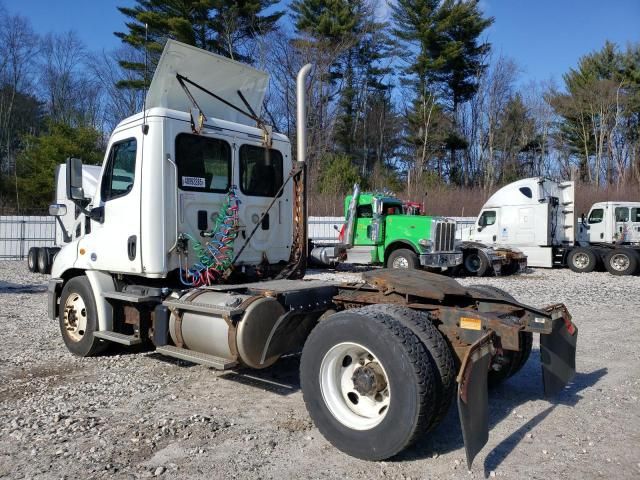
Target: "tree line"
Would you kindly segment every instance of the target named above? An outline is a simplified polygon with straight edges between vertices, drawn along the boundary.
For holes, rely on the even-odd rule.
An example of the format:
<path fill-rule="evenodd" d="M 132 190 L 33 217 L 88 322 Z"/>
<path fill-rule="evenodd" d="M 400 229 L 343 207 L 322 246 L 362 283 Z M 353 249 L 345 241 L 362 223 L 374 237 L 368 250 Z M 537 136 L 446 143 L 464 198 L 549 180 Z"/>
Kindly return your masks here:
<path fill-rule="evenodd" d="M 127 20 L 115 34 L 123 44 L 113 52 L 91 53 L 74 33 L 37 35 L 25 18 L 0 10 L 0 40 L 5 47 L 0 53 L 0 202 L 47 205 L 52 195 L 52 169 L 69 155 L 82 156 L 87 162 L 100 162 L 108 133 L 120 120 L 140 110 L 144 94 L 167 37 L 258 67 L 272 74 L 263 110 L 267 124 L 295 139 L 295 77 L 302 64 L 313 63 L 309 88 L 309 169 L 313 185 L 319 198 L 337 198 L 357 181 L 372 189 L 389 189 L 417 199 L 432 189 L 471 188 L 487 191 L 519 178 L 537 175 L 573 180 L 602 189 L 640 186 L 640 44 L 607 44 L 580 59 L 563 75 L 560 86 L 547 81 L 521 85 L 519 64 L 492 51 L 486 29 L 496 20 L 483 14 L 476 0 L 399 0 L 390 5 L 390 18 L 381 21 L 377 2 L 366 0 L 293 0 L 288 3 L 271 0 L 136 0 L 134 6 L 118 8 Z"/>

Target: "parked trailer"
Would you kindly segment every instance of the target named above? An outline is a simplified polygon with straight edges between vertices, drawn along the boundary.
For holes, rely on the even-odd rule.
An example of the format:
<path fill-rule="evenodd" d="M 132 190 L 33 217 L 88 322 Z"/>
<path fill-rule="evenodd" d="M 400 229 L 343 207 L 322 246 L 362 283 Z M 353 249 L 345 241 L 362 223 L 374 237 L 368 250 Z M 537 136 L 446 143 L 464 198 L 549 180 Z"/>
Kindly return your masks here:
<path fill-rule="evenodd" d="M 253 112 L 259 112 L 267 80 L 266 73 L 169 39 L 147 94 L 147 111 L 122 121 L 112 134 L 95 197 L 87 201 L 83 189 L 81 161 L 68 160 L 68 197 L 89 217 L 89 228 L 62 248 L 54 260 L 48 298 L 49 317 L 58 320 L 65 345 L 76 356 L 91 356 L 104 352 L 112 342 L 127 345 L 149 343 L 158 353 L 223 370 L 238 368 L 267 368 L 286 353 L 302 351 L 300 372 L 303 397 L 311 417 L 326 439 L 344 452 L 363 459 L 379 460 L 394 456 L 440 422 L 456 397 L 469 466 L 488 438 L 488 382 L 497 383 L 516 373 L 528 359 L 534 332 L 540 334 L 544 388 L 549 396 L 559 391 L 574 376 L 577 329 L 563 304 L 538 309 L 518 302 L 505 292 L 489 287 L 463 287 L 454 280 L 420 271 L 380 270 L 364 274 L 364 285 L 298 280 L 304 275 L 306 255 L 305 124 L 305 79 L 312 67 L 308 64 L 298 73 L 298 159 L 292 162 L 289 139 L 270 130 Z M 218 259 L 233 258 L 229 269 L 214 271 Z M 232 254 L 226 248 L 237 233 Z M 125 170 L 115 180 L 114 168 Z M 241 97 L 247 110 L 234 103 Z M 205 257 L 213 261 L 208 267 L 201 263 Z"/>
<path fill-rule="evenodd" d="M 581 214 L 581 221 L 577 222 L 575 208 L 575 184 L 571 181 L 557 182 L 541 177 L 535 177 L 517 181 L 505 186 L 492 195 L 482 208 L 475 225 L 463 231 L 463 238 L 468 241 L 479 242 L 499 248 L 505 246 L 516 247 L 528 256 L 528 265 L 547 268 L 567 266 L 578 273 L 590 272 L 600 267 L 615 275 L 630 275 L 638 272 L 640 265 L 640 202 L 600 202 L 593 204 L 587 216 Z"/>

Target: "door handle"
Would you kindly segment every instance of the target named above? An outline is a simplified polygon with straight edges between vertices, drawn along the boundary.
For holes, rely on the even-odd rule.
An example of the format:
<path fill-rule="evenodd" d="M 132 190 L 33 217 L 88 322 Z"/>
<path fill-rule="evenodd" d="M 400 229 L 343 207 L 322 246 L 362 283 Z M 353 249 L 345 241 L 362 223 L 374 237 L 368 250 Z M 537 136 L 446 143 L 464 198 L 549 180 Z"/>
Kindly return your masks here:
<path fill-rule="evenodd" d="M 135 260 L 136 256 L 137 244 L 137 236 L 133 235 L 128 238 L 127 245 L 128 258 L 131 261 Z"/>
<path fill-rule="evenodd" d="M 497 238 L 496 235 L 492 235 L 494 236 L 492 237 L 494 242 L 495 242 Z"/>

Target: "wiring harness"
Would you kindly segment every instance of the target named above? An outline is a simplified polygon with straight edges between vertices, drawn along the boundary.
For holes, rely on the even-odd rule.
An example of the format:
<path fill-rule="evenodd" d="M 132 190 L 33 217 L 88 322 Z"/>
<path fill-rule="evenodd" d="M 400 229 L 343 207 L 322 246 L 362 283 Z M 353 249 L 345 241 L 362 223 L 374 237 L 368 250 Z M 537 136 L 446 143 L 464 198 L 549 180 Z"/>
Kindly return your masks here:
<path fill-rule="evenodd" d="M 188 260 L 183 261 L 181 254 L 180 280 L 184 285 L 196 287 L 207 286 L 216 283 L 233 264 L 234 252 L 234 242 L 239 232 L 239 218 L 238 213 L 240 201 L 237 196 L 235 186 L 232 185 L 224 200 L 212 229 L 203 235 L 210 238 L 204 245 L 199 241 L 186 233 L 182 235 L 184 239 L 190 240 L 198 260 L 192 267 L 186 267 Z"/>

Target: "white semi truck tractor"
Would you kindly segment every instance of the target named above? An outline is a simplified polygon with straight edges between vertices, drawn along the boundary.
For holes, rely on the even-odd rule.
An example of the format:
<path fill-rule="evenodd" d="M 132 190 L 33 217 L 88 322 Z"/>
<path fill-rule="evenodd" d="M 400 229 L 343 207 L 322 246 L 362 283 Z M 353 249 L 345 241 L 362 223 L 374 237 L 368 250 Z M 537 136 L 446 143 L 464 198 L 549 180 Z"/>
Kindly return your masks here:
<path fill-rule="evenodd" d="M 303 280 L 306 259 L 305 118 L 305 80 L 312 65 L 303 66 L 298 75 L 297 160 L 293 161 L 289 139 L 268 127 L 259 116 L 268 78 L 264 72 L 186 45 L 168 40 L 146 97 L 146 111 L 122 121 L 111 135 L 95 195 L 87 198 L 79 159 L 67 161 L 68 196 L 89 219 L 88 228 L 62 247 L 55 257 L 48 289 L 49 317 L 58 321 L 64 342 L 71 353 L 84 357 L 102 353 L 113 343 L 126 345 L 147 344 L 161 354 L 221 369 L 268 368 L 284 354 L 301 352 L 301 389 L 311 418 L 329 442 L 350 455 L 372 461 L 394 456 L 440 422 L 455 399 L 459 409 L 464 442 L 469 465 L 488 439 L 488 386 L 514 375 L 528 359 L 534 333 L 540 334 L 544 388 L 549 395 L 559 392 L 574 375 L 577 330 L 567 309 L 560 304 L 541 308 L 523 305 L 507 293 L 491 287 L 463 287 L 452 279 L 420 271 L 378 270 L 364 274 L 364 283 L 348 284 Z"/>
<path fill-rule="evenodd" d="M 581 213 L 579 222 L 575 210 L 575 186 L 573 181 L 556 182 L 543 177 L 533 177 L 514 182 L 503 187 L 493 194 L 483 206 L 475 224 L 462 231 L 462 238 L 467 242 L 478 242 L 498 248 L 502 246 L 516 247 L 528 257 L 528 266 L 552 268 L 567 266 L 576 272 L 590 272 L 603 267 L 613 275 L 630 275 L 640 272 L 640 202 L 599 202 L 592 205 L 587 216 Z"/>

